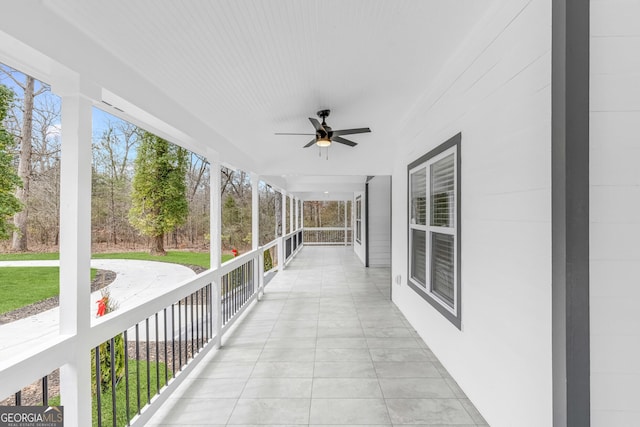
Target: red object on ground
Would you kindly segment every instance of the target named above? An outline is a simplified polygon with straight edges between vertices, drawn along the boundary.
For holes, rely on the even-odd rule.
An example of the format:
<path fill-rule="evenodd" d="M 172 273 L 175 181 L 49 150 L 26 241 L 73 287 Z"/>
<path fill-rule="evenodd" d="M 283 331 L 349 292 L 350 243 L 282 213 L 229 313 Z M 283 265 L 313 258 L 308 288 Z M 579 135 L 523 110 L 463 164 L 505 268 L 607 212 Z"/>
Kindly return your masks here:
<path fill-rule="evenodd" d="M 104 297 L 97 301 L 98 307 L 97 316 L 100 317 L 106 314 L 106 309 L 107 297 Z"/>
<path fill-rule="evenodd" d="M 237 257 L 238 255 L 238 250 L 234 248 L 235 249 L 231 249 L 233 250 L 231 251 L 234 257 Z"/>

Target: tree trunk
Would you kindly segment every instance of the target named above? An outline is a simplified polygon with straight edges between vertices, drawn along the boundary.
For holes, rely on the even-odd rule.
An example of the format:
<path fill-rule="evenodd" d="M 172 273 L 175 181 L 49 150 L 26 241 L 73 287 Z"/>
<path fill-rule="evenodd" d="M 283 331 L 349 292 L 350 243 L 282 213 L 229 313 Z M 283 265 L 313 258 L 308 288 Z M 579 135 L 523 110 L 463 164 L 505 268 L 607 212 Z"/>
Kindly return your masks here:
<path fill-rule="evenodd" d="M 14 216 L 14 224 L 18 230 L 13 233 L 12 250 L 17 251 L 27 251 L 27 229 L 28 211 L 27 204 L 29 196 L 29 191 L 31 172 L 32 140 L 32 130 L 34 99 L 35 95 L 34 91 L 35 83 L 34 78 L 30 76 L 26 76 L 24 95 L 24 103 L 23 120 L 21 134 L 21 146 L 18 170 L 18 174 L 22 181 L 23 185 L 16 190 L 16 196 L 25 208 Z"/>
<path fill-rule="evenodd" d="M 166 255 L 166 253 L 164 249 L 164 234 L 160 234 L 162 235 L 152 237 L 151 242 L 150 254 L 153 255 L 157 255 L 162 256 Z"/>

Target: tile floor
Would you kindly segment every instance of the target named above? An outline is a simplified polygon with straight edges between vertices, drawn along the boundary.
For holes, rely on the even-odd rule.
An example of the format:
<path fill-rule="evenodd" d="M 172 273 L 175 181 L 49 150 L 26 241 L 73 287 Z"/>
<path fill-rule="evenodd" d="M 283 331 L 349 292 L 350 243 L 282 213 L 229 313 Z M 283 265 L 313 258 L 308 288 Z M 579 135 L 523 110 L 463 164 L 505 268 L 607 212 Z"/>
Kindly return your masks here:
<path fill-rule="evenodd" d="M 264 296 L 229 335 L 219 351 L 210 353 L 146 426 L 339 426 L 456 426 L 460 427 L 487 426 L 486 422 L 399 311 L 389 300 L 390 273 L 388 269 L 364 268 L 350 248 L 304 247 L 284 272 L 278 273 L 268 285 Z"/>

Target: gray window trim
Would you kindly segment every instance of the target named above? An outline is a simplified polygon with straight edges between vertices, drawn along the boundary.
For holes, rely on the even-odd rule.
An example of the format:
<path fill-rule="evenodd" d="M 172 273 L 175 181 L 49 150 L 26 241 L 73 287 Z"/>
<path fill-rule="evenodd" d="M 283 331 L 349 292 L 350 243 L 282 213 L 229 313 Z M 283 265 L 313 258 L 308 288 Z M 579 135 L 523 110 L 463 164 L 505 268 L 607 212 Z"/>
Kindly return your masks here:
<path fill-rule="evenodd" d="M 456 240 L 456 257 L 457 261 L 456 266 L 456 310 L 455 314 L 445 308 L 441 302 L 437 300 L 428 292 L 424 289 L 414 284 L 411 279 L 409 262 L 411 250 L 410 243 L 410 225 L 407 217 L 407 282 L 412 289 L 459 329 L 462 327 L 461 316 L 461 243 L 462 239 L 461 216 L 461 135 L 460 132 L 440 145 L 411 163 L 407 167 L 407 200 L 408 208 L 411 201 L 410 171 L 414 168 L 447 150 L 456 147 Z"/>
<path fill-rule="evenodd" d="M 355 241 L 359 244 L 361 244 L 362 226 L 362 196 L 360 195 L 355 198 L 355 222 L 356 226 L 355 235 Z"/>
<path fill-rule="evenodd" d="M 590 1 L 553 0 L 552 5 L 552 247 L 552 360 L 553 384 L 553 427 L 588 427 L 591 421 L 590 408 L 590 387 L 589 240 L 589 117 L 590 61 L 589 57 L 590 35 Z"/>

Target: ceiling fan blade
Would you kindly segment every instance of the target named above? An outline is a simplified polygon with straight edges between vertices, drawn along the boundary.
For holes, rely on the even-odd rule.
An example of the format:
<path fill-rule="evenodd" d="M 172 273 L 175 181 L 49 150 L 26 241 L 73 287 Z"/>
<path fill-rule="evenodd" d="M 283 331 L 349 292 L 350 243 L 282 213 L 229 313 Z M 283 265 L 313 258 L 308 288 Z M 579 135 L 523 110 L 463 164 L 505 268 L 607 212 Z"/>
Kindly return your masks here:
<path fill-rule="evenodd" d="M 275 135 L 314 135 L 316 134 L 308 133 L 275 133 Z"/>
<path fill-rule="evenodd" d="M 313 139 L 302 148 L 307 148 L 315 144 L 316 143 L 316 139 L 315 138 Z"/>
<path fill-rule="evenodd" d="M 324 130 L 323 129 L 323 128 L 319 121 L 317 119 L 313 118 L 309 118 L 309 119 L 314 127 L 316 131 Z"/>
<path fill-rule="evenodd" d="M 347 139 L 343 138 L 339 136 L 335 136 L 335 133 L 334 136 L 331 138 L 333 142 L 337 142 L 340 143 L 353 147 L 357 145 L 358 144 L 354 142 Z"/>
<path fill-rule="evenodd" d="M 334 130 L 332 135 L 336 136 L 353 134 L 366 133 L 371 132 L 370 128 L 355 128 L 353 129 Z"/>

